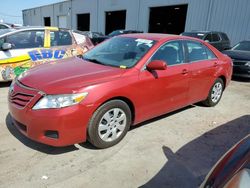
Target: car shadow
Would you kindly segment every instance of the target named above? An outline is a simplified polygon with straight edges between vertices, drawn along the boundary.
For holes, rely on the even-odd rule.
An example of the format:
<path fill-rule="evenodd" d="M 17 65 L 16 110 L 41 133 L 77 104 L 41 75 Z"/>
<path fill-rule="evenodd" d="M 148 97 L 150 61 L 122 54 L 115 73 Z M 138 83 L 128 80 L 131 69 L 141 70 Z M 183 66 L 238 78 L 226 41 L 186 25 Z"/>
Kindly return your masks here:
<path fill-rule="evenodd" d="M 20 132 L 12 123 L 10 114 L 9 113 L 6 117 L 5 122 L 6 120 L 6 125 L 10 133 L 21 142 L 26 146 L 32 149 L 39 151 L 43 153 L 54 155 L 70 152 L 77 150 L 80 150 L 75 146 L 74 145 L 63 147 L 55 147 L 51 146 L 36 142 L 28 138 L 21 133 Z"/>
<path fill-rule="evenodd" d="M 182 147 L 176 152 L 174 153 L 169 147 L 165 146 L 162 147 L 163 152 L 167 159 L 168 160 L 165 164 L 155 176 L 149 181 L 140 188 L 152 188 L 150 187 L 165 188 L 183 188 L 181 187 L 190 188 L 198 187 L 202 182 L 210 170 L 221 157 L 234 145 L 250 133 L 250 115 L 246 115 L 226 123 L 210 131 L 205 133 Z"/>
<path fill-rule="evenodd" d="M 190 105 L 180 109 L 174 111 L 163 115 L 159 116 L 156 117 L 145 121 L 141 123 L 137 124 L 133 126 L 131 126 L 130 130 L 132 130 L 138 128 L 139 128 L 146 125 L 154 122 L 168 117 L 181 112 L 195 107 L 200 105 L 196 104 L 193 104 L 195 105 Z M 204 108 L 204 105 L 203 106 Z"/>
<path fill-rule="evenodd" d="M 79 150 L 80 149 L 74 146 L 75 145 L 64 147 L 55 147 L 40 143 L 32 140 L 23 135 L 12 123 L 10 114 L 9 113 L 6 117 L 6 125 L 11 134 L 15 137 L 26 146 L 38 151 L 48 154 L 52 154 L 53 155 L 65 153 L 77 150 Z M 183 108 L 175 111 L 146 121 L 131 127 L 130 130 L 132 130 L 153 122 L 163 119 L 180 112 L 195 107 L 195 105 L 190 105 L 188 106 Z M 100 150 L 88 142 L 85 142 L 83 143 L 79 143 L 79 147 L 80 146 L 83 148 L 93 150 Z"/>
<path fill-rule="evenodd" d="M 11 85 L 11 81 L 7 82 L 4 82 L 0 83 L 0 88 L 10 87 L 9 86 Z"/>

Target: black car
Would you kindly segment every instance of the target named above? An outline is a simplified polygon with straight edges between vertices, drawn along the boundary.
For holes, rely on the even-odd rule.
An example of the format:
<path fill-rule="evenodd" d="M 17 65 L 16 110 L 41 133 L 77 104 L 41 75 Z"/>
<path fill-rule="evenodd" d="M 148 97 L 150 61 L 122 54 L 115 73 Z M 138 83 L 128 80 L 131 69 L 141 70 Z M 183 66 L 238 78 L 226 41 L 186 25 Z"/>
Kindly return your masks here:
<path fill-rule="evenodd" d="M 230 45 L 230 41 L 227 35 L 228 34 L 222 33 L 224 32 L 210 31 L 192 31 L 190 32 L 184 32 L 180 34 L 183 36 L 188 36 L 198 38 L 208 42 L 220 51 L 226 50 L 231 48 Z"/>
<path fill-rule="evenodd" d="M 242 41 L 237 44 L 230 50 L 223 51 L 223 53 L 227 55 L 232 58 L 233 62 L 233 75 L 236 76 L 241 77 L 250 78 L 250 41 Z"/>
<path fill-rule="evenodd" d="M 102 36 L 95 38 L 95 43 L 93 44 L 97 44 L 103 42 L 103 41 L 108 39 L 112 37 L 124 34 L 139 33 L 143 33 L 142 31 L 130 30 L 116 30 L 114 31 L 109 34 L 105 36 Z"/>

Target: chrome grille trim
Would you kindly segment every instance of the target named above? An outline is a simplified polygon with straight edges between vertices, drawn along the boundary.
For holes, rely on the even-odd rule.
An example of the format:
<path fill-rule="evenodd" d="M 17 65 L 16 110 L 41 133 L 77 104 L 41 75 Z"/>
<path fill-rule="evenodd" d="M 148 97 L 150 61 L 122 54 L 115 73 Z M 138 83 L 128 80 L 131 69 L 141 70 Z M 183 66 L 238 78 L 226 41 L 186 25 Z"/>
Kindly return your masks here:
<path fill-rule="evenodd" d="M 15 82 L 19 87 L 23 88 L 28 90 L 35 91 L 39 92 L 39 90 L 29 87 L 24 85 L 16 79 Z"/>
<path fill-rule="evenodd" d="M 12 92 L 9 92 L 9 97 L 8 95 L 9 102 L 13 104 L 19 109 L 24 109 L 32 100 L 40 91 L 38 90 L 24 85 L 16 79 L 15 82 L 16 86 L 20 88 L 21 89 L 12 90 Z"/>

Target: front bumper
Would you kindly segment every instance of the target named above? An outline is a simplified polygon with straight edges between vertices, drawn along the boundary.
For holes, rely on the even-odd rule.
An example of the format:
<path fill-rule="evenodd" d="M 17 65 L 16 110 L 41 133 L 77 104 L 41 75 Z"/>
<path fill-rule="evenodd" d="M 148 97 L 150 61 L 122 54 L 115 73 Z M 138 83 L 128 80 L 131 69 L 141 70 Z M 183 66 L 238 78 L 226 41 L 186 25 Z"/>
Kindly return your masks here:
<path fill-rule="evenodd" d="M 86 141 L 87 135 L 87 126 L 93 112 L 93 106 L 88 107 L 88 106 L 81 103 L 76 105 L 59 109 L 52 109 L 32 110 L 32 106 L 41 98 L 41 95 L 35 91 L 30 91 L 26 89 L 25 93 L 29 93 L 33 92 L 34 97 L 28 103 L 22 106 L 16 104 L 20 102 L 15 99 L 24 89 L 16 84 L 14 86 L 14 93 L 12 98 L 12 93 L 9 94 L 9 98 L 8 105 L 13 124 L 15 125 L 20 132 L 29 138 L 35 141 L 49 145 L 56 146 L 65 146 Z"/>
<path fill-rule="evenodd" d="M 80 105 L 76 105 L 72 107 L 68 107 L 63 109 L 37 110 L 28 109 L 24 110 L 17 109 L 13 104 L 9 103 L 9 108 L 12 119 L 13 124 L 17 127 L 20 132 L 29 138 L 35 141 L 49 145 L 56 146 L 65 146 L 86 141 L 86 131 L 89 120 L 90 114 L 87 109 L 86 109 Z M 58 134 L 56 138 L 47 135 L 50 131 Z"/>

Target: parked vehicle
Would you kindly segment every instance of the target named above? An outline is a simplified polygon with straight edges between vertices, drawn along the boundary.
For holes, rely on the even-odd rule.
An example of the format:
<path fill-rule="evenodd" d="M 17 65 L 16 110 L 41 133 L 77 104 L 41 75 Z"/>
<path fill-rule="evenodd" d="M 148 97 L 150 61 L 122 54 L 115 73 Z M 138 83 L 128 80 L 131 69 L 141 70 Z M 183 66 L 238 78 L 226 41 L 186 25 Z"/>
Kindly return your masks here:
<path fill-rule="evenodd" d="M 131 125 L 135 125 L 149 119 L 200 101 L 209 106 L 215 106 L 220 100 L 225 87 L 229 84 L 232 72 L 232 62 L 230 58 L 222 54 L 212 46 L 200 40 L 188 37 L 160 34 L 130 34 L 112 38 L 98 45 L 83 55 L 83 59 L 73 57 L 63 60 L 56 64 L 45 64 L 34 68 L 21 75 L 11 83 L 9 94 L 9 108 L 14 124 L 26 136 L 36 141 L 55 146 L 64 146 L 84 142 L 88 139 L 93 145 L 99 148 L 105 148 L 115 145 L 125 136 Z"/>
<path fill-rule="evenodd" d="M 188 36 L 198 38 L 203 40 L 209 43 L 219 50 L 220 51 L 226 50 L 231 48 L 230 45 L 231 44 L 229 39 L 226 33 L 214 31 L 193 31 L 191 32 L 184 32 L 180 35 L 184 36 Z"/>
<path fill-rule="evenodd" d="M 0 29 L 7 29 L 18 28 L 22 26 L 20 24 L 16 24 L 4 23 L 1 22 L 0 25 Z"/>
<path fill-rule="evenodd" d="M 93 44 L 96 45 L 99 43 L 100 42 L 98 42 L 100 37 L 104 37 L 104 35 L 102 33 L 98 32 L 87 31 L 83 31 L 82 34 L 83 34 L 90 38 Z"/>
<path fill-rule="evenodd" d="M 223 51 L 223 53 L 227 55 L 233 59 L 233 75 L 236 76 L 241 77 L 250 78 L 250 41 L 242 41 L 237 44 L 230 50 Z"/>
<path fill-rule="evenodd" d="M 0 29 L 8 29 L 21 27 L 19 25 L 6 23 L 0 23 Z"/>
<path fill-rule="evenodd" d="M 23 27 L 15 30 L 11 29 L 5 29 L 0 31 L 0 81 L 8 81 L 19 75 L 23 72 L 36 65 L 49 61 L 55 61 L 55 60 L 73 56 L 80 56 L 88 50 L 93 47 L 93 45 L 89 38 L 85 36 L 78 33 L 63 29 L 59 29 L 54 27 Z"/>
<path fill-rule="evenodd" d="M 201 188 L 221 188 L 219 187 L 228 188 L 245 188 L 249 187 L 250 183 L 250 135 L 249 135 L 243 139 L 239 142 L 226 153 L 217 163 L 212 169 L 207 176 L 205 180 L 200 187 Z"/>
<path fill-rule="evenodd" d="M 118 36 L 124 34 L 140 33 L 144 33 L 142 31 L 130 30 L 116 30 L 114 31 L 109 34 L 105 36 L 95 37 L 95 41 L 94 43 L 95 45 L 100 43 L 106 40 L 115 36 Z"/>

